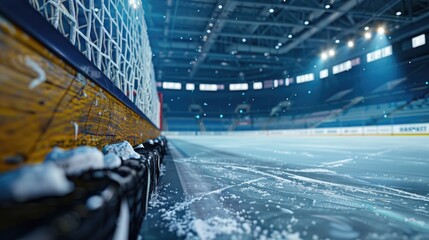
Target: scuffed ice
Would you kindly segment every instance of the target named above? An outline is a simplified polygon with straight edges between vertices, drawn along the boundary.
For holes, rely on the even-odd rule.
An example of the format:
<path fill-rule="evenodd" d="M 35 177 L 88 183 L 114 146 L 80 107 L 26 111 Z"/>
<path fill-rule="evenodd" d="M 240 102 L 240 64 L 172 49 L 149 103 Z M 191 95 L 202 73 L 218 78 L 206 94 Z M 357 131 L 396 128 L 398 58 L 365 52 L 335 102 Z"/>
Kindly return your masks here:
<path fill-rule="evenodd" d="M 329 137 L 321 138 L 288 138 L 259 136 L 251 141 L 245 137 L 223 137 L 177 137 L 169 139 L 175 166 L 166 165 L 167 172 L 161 182 L 165 184 L 158 191 L 151 200 L 149 213 L 145 222 L 159 234 L 163 231 L 172 234 L 167 238 L 192 239 L 407 239 L 429 239 L 429 177 L 427 173 L 429 163 L 426 137 L 412 138 L 376 137 L 356 138 L 352 137 L 342 138 Z M 176 168 L 181 183 L 170 182 L 165 180 Z M 152 233 L 146 230 L 142 232 L 143 236 Z"/>

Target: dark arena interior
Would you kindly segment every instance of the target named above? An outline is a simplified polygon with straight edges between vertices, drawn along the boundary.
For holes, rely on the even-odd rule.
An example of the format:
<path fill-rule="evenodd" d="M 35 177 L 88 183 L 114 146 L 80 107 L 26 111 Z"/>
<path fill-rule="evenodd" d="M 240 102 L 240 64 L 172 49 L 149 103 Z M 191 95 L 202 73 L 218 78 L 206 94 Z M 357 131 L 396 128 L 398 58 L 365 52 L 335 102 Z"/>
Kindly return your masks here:
<path fill-rule="evenodd" d="M 101 239 L 204 239 L 302 239 L 319 240 L 351 239 L 418 240 L 429 239 L 429 0 L 0 0 L 0 239 Z"/>

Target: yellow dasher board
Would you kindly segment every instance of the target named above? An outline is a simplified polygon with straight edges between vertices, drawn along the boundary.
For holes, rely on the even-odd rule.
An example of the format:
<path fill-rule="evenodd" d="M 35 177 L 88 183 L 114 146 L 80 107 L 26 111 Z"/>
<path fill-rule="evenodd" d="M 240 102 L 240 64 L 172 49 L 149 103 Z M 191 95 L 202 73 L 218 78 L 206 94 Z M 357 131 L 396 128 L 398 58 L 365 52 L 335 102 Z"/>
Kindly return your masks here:
<path fill-rule="evenodd" d="M 134 145 L 159 136 L 160 130 L 150 121 L 134 111 L 116 96 L 110 93 L 89 78 L 82 74 L 65 60 L 59 57 L 42 44 L 19 28 L 13 23 L 0 15 L 0 171 L 6 171 L 23 165 L 41 162 L 49 151 L 55 146 L 66 148 L 70 148 L 81 145 L 89 145 L 101 148 L 106 144 L 127 140 Z"/>

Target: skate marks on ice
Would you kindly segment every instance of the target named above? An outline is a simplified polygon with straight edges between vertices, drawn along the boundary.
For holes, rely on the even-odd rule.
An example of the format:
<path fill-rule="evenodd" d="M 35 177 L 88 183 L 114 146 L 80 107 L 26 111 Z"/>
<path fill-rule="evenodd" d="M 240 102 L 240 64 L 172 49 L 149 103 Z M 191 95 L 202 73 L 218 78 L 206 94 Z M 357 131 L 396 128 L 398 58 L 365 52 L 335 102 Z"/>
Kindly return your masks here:
<path fill-rule="evenodd" d="M 177 237 L 187 239 L 212 239 L 216 238 L 261 239 L 265 238 L 278 239 L 354 239 L 358 238 L 369 239 L 429 238 L 429 198 L 428 191 L 418 192 L 380 183 L 377 178 L 356 177 L 356 172 L 336 171 L 343 166 L 353 166 L 356 157 L 338 156 L 340 160 L 322 161 L 310 165 L 288 164 L 272 159 L 265 162 L 251 157 L 244 153 L 235 155 L 218 151 L 214 149 L 205 150 L 194 145 L 188 145 L 189 149 L 185 149 L 182 142 L 181 148 L 190 155 L 174 159 L 175 164 L 189 170 L 192 174 L 191 181 L 186 181 L 187 189 L 181 199 L 170 206 L 158 206 L 155 212 L 160 212 L 162 217 L 158 224 L 162 224 Z M 374 156 L 380 156 L 390 151 L 380 152 Z M 422 180 L 427 187 L 427 179 Z M 248 151 L 248 155 L 256 152 Z M 261 155 L 260 151 L 254 155 Z M 296 155 L 284 153 L 282 155 Z M 160 190 L 159 197 L 163 194 Z"/>

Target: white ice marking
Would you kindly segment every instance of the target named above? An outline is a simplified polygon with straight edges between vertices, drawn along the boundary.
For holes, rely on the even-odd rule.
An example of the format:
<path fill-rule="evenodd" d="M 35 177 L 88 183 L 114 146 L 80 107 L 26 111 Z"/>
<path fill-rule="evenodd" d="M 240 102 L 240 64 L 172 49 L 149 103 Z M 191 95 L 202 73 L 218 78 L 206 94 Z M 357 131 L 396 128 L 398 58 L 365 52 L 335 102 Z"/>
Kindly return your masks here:
<path fill-rule="evenodd" d="M 326 181 L 310 178 L 289 173 L 285 173 L 291 178 L 297 180 L 306 182 L 319 184 L 327 186 L 332 186 L 340 188 L 348 191 L 355 192 L 359 192 L 367 194 L 372 194 L 376 193 L 381 194 L 387 194 L 404 198 L 429 202 L 429 197 L 422 196 L 417 194 L 411 193 L 405 191 L 378 185 L 376 186 L 381 188 L 393 191 L 394 192 L 388 192 L 380 190 L 375 189 L 352 186 L 344 184 L 334 183 Z M 247 168 L 236 166 L 229 166 L 234 169 L 239 169 L 270 177 L 278 180 L 286 182 L 293 183 L 293 181 L 280 177 L 276 175 L 267 173 L 249 168 Z"/>
<path fill-rule="evenodd" d="M 284 182 L 293 183 L 292 181 L 278 176 L 273 174 L 266 173 L 261 171 L 249 168 L 236 166 L 230 166 L 231 168 L 236 169 L 240 169 L 246 171 L 255 173 L 261 175 L 270 177 Z"/>
<path fill-rule="evenodd" d="M 374 153 L 368 154 L 368 156 L 373 156 L 371 157 L 378 156 L 379 156 L 392 151 L 392 149 L 387 149 L 389 150 L 385 150 Z"/>
<path fill-rule="evenodd" d="M 25 64 L 37 73 L 38 75 L 36 78 L 31 81 L 28 87 L 31 89 L 35 88 L 36 87 L 42 83 L 46 81 L 46 74 L 45 72 L 34 60 L 27 56 L 25 59 Z"/>
<path fill-rule="evenodd" d="M 219 194 L 224 191 L 231 188 L 240 186 L 249 184 L 260 181 L 265 179 L 267 178 L 260 178 L 256 179 L 247 181 L 237 184 L 231 185 L 221 188 L 205 193 L 200 194 L 201 198 L 203 196 L 207 196 L 213 194 Z"/>
<path fill-rule="evenodd" d="M 334 174 L 338 174 L 334 171 L 328 170 L 326 169 L 314 168 L 311 168 L 307 169 L 286 169 L 286 171 L 293 172 L 311 173 L 321 173 Z"/>
<path fill-rule="evenodd" d="M 346 159 L 345 159 L 337 161 L 322 163 L 322 164 L 318 166 L 321 167 L 325 167 L 332 168 L 336 167 L 343 166 L 344 163 L 347 163 L 353 160 L 353 158 L 348 158 Z"/>
<path fill-rule="evenodd" d="M 307 152 L 303 152 L 302 155 L 312 158 L 316 157 L 314 155 Z"/>
<path fill-rule="evenodd" d="M 277 206 L 278 210 L 279 209 L 284 213 L 285 213 L 293 215 L 294 213 L 292 210 L 280 207 L 281 206 Z"/>
<path fill-rule="evenodd" d="M 338 187 L 348 191 L 365 193 L 366 194 L 376 193 L 383 194 L 387 194 L 400 197 L 416 200 L 420 200 L 422 201 L 429 202 L 429 198 L 427 197 L 412 193 L 383 186 L 377 185 L 377 187 L 397 192 L 399 193 L 388 192 L 374 189 L 357 187 L 344 184 L 334 183 L 305 177 L 292 174 L 288 174 L 292 178 L 298 180 L 320 184 L 324 185 L 328 185 Z"/>

